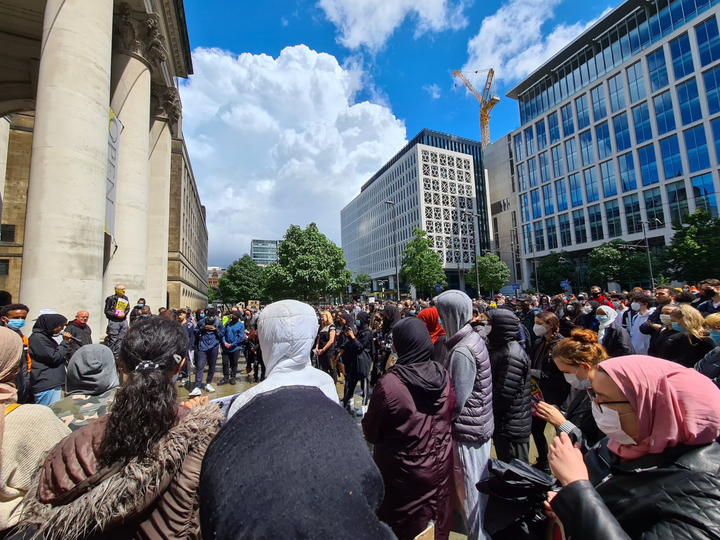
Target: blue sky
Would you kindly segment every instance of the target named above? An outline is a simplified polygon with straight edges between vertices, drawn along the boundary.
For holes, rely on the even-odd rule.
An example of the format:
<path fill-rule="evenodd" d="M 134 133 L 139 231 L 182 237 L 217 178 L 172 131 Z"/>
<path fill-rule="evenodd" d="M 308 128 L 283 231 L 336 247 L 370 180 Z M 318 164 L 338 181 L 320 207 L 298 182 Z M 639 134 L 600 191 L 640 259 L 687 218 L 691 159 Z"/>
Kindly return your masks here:
<path fill-rule="evenodd" d="M 184 0 L 196 74 L 180 89 L 184 106 L 184 130 L 201 196 L 208 210 L 211 265 L 226 265 L 249 250 L 250 238 L 280 238 L 290 224 L 306 225 L 314 220 L 330 239 L 340 244 L 339 210 L 359 192 L 359 186 L 410 138 L 424 127 L 479 140 L 478 102 L 451 78 L 452 69 L 496 68 L 501 101 L 492 114 L 491 133 L 493 141 L 519 125 L 516 102 L 504 97 L 505 92 L 619 1 L 525 0 L 460 2 L 451 0 L 268 0 L 263 2 Z"/>

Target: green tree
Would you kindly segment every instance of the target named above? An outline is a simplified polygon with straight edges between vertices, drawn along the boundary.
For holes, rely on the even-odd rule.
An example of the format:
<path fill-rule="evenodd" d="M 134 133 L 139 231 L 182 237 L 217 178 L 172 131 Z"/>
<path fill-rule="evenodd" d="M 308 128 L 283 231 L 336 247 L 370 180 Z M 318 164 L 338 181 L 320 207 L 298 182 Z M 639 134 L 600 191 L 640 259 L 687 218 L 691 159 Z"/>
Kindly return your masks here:
<path fill-rule="evenodd" d="M 435 286 L 440 285 L 442 290 L 447 287 L 447 280 L 439 254 L 430 248 L 430 240 L 426 238 L 427 233 L 419 228 L 414 228 L 413 232 L 415 236 L 408 244 L 402 255 L 402 260 L 400 272 L 400 277 L 407 283 L 415 287 L 419 295 L 427 296 L 435 293 Z"/>
<path fill-rule="evenodd" d="M 622 240 L 613 240 L 593 249 L 588 255 L 588 275 L 591 285 L 597 285 L 605 288 L 608 282 L 614 282 L 625 284 L 644 281 L 649 279 L 647 256 L 643 245 L 639 245 L 636 249 L 628 245 Z"/>
<path fill-rule="evenodd" d="M 233 304 L 240 302 L 247 304 L 248 300 L 260 300 L 263 294 L 264 285 L 262 268 L 254 262 L 248 254 L 244 254 L 241 258 L 233 262 L 219 280 L 218 287 L 221 296 L 226 303 Z"/>
<path fill-rule="evenodd" d="M 208 287 L 208 304 L 212 304 L 215 300 L 220 300 L 220 297 L 218 292 L 217 287 Z"/>
<path fill-rule="evenodd" d="M 660 265 L 665 273 L 680 281 L 695 284 L 704 279 L 717 277 L 718 271 L 717 256 L 714 251 L 714 244 L 720 236 L 720 218 L 715 217 L 703 210 L 697 210 L 696 212 L 683 218 L 683 224 L 677 222 L 673 224 L 674 235 L 670 243 L 660 257 Z"/>
<path fill-rule="evenodd" d="M 353 284 L 353 291 L 357 293 L 365 293 L 369 291 L 372 283 L 371 277 L 368 274 L 358 273 Z"/>
<path fill-rule="evenodd" d="M 476 269 L 474 265 L 466 274 L 466 281 L 469 283 L 475 283 L 478 278 L 481 287 L 486 291 L 498 291 L 509 282 L 510 276 L 510 270 L 506 264 L 497 256 L 492 254 L 488 254 L 477 259 L 478 268 L 476 273 Z"/>
<path fill-rule="evenodd" d="M 575 271 L 574 264 L 571 262 L 569 253 L 565 251 L 561 251 L 557 253 L 551 253 L 541 259 L 537 262 L 537 271 L 534 270 L 531 275 L 530 286 L 534 289 L 537 281 L 541 293 L 548 294 L 558 294 L 563 292 L 561 285 L 561 281 L 572 281 Z"/>
<path fill-rule="evenodd" d="M 342 250 L 319 231 L 315 223 L 310 223 L 305 230 L 296 225 L 291 225 L 278 249 L 278 264 L 267 266 L 263 274 L 265 281 L 265 292 L 270 299 L 277 300 L 289 298 L 305 300 L 328 294 L 336 294 L 346 289 L 352 281 L 352 271 L 345 269 L 346 263 Z"/>

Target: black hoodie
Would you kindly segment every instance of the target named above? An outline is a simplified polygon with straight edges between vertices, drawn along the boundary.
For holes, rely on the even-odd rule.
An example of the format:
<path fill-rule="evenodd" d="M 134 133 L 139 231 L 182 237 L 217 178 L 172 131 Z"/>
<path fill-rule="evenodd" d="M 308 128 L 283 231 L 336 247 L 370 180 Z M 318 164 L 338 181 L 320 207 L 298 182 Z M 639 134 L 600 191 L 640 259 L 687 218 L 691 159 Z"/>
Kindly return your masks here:
<path fill-rule="evenodd" d="M 32 392 L 36 394 L 43 391 L 62 387 L 65 383 L 66 373 L 65 357 L 70 351 L 69 341 L 62 341 L 59 346 L 53 338 L 55 328 L 66 325 L 67 320 L 64 316 L 57 314 L 46 314 L 40 316 L 34 326 L 32 333 L 28 339 L 30 356 L 32 364 L 30 381 Z"/>

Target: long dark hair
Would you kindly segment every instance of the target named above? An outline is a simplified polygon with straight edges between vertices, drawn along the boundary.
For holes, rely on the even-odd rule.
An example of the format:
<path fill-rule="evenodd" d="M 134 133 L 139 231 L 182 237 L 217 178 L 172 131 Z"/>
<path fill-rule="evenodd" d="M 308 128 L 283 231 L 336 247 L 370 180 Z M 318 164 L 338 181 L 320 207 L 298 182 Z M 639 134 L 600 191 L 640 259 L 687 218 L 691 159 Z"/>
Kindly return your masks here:
<path fill-rule="evenodd" d="M 153 453 L 157 444 L 177 421 L 177 390 L 171 375 L 179 364 L 179 359 L 185 358 L 188 345 L 187 331 L 176 322 L 157 317 L 137 321 L 129 330 L 122 343 L 119 359 L 125 372 L 129 374 L 128 379 L 118 391 L 115 398 L 100 447 L 100 463 L 105 467 L 118 463 L 126 463 L 135 458 L 141 459 Z"/>

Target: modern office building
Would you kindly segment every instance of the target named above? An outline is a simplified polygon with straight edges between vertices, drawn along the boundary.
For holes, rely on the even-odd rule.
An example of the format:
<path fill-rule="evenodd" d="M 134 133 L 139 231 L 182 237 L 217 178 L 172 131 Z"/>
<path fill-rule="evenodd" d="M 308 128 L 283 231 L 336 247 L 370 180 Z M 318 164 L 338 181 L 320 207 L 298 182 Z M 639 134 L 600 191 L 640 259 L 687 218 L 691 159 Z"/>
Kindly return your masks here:
<path fill-rule="evenodd" d="M 464 272 L 472 266 L 476 251 L 490 248 L 490 235 L 487 220 L 487 191 L 483 174 L 481 144 L 475 141 L 425 129 L 417 135 L 362 186 L 361 191 L 341 212 L 341 241 L 348 267 L 354 274 L 367 273 L 373 280 L 373 290 L 395 290 L 396 252 L 394 221 L 397 227 L 397 264 L 401 264 L 402 253 L 413 236 L 413 229 L 417 227 L 427 232 L 432 246 L 442 258 L 450 287 L 465 289 Z"/>
<path fill-rule="evenodd" d="M 512 133 L 512 188 L 517 189 L 525 286 L 529 285 L 532 263 L 552 251 L 568 250 L 576 264 L 575 285 L 586 286 L 586 254 L 593 248 L 614 239 L 641 244 L 647 236 L 650 247 L 661 248 L 672 235 L 672 224 L 701 207 L 717 216 L 717 191 L 720 160 L 720 34 L 718 30 L 719 0 L 629 0 L 617 7 L 506 94 L 518 102 L 522 127 Z"/>
<path fill-rule="evenodd" d="M 270 264 L 276 263 L 278 259 L 278 248 L 282 241 L 283 240 L 261 240 L 253 239 L 251 242 L 251 259 L 257 264 L 263 266 Z"/>

